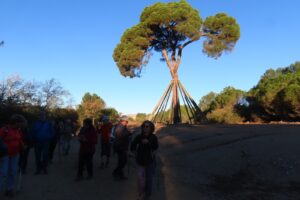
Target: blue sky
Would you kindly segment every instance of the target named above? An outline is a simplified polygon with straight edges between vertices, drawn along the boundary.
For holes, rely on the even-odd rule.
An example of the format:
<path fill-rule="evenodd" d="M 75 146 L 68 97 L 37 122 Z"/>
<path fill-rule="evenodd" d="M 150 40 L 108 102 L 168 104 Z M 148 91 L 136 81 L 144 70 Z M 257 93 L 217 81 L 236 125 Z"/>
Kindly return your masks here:
<path fill-rule="evenodd" d="M 80 103 L 82 97 L 85 92 L 95 93 L 105 100 L 108 106 L 116 108 L 120 112 L 126 113 L 151 112 L 171 80 L 170 74 L 165 63 L 159 61 L 159 54 L 155 53 L 142 73 L 142 77 L 132 79 L 121 76 L 112 58 L 113 51 L 125 30 L 138 23 L 143 8 L 159 1 L 145 0 L 111 0 L 107 1 L 89 0 L 0 0 L 0 39 L 5 41 L 4 47 L 0 48 L 0 80 L 16 73 L 26 80 L 42 81 L 54 78 L 60 82 L 62 86 L 72 94 L 76 104 Z M 229 86 L 244 90 L 248 90 L 255 85 L 266 69 L 287 66 L 299 60 L 300 52 L 300 18 L 298 14 L 300 6 L 300 0 L 279 0 L 275 1 L 267 0 L 188 0 L 192 6 L 200 11 L 200 15 L 204 19 L 219 12 L 225 12 L 235 18 L 241 27 L 241 37 L 232 53 L 224 55 L 216 60 L 208 57 L 202 53 L 202 40 L 189 45 L 184 51 L 179 71 L 180 79 L 197 103 L 203 95 L 211 91 L 220 92 L 224 87 Z"/>

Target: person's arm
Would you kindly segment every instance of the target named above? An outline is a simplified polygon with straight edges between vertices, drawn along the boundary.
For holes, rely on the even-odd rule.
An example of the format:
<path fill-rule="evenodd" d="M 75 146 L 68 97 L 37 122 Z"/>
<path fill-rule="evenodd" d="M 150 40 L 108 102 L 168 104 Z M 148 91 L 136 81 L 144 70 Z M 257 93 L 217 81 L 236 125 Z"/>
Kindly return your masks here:
<path fill-rule="evenodd" d="M 83 130 L 85 129 L 81 128 L 78 134 L 79 143 L 80 142 L 82 142 L 80 143 L 85 142 L 85 137 L 83 132 L 85 131 Z"/>
<path fill-rule="evenodd" d="M 98 134 L 96 130 L 95 130 L 92 138 L 92 142 L 93 144 L 97 144 L 98 142 Z"/>
<path fill-rule="evenodd" d="M 159 145 L 158 144 L 158 140 L 156 136 L 157 135 L 153 135 L 153 140 L 151 146 L 152 150 L 155 151 L 158 149 Z"/>
<path fill-rule="evenodd" d="M 23 130 L 21 129 L 18 130 L 20 136 L 19 141 L 21 149 L 21 151 L 27 147 L 26 143 L 25 142 L 25 134 Z"/>

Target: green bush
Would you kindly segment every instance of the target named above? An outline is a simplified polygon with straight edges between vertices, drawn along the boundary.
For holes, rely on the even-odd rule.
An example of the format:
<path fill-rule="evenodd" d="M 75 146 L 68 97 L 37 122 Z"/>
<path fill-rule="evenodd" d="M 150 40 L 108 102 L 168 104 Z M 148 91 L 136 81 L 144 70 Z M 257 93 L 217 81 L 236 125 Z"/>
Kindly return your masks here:
<path fill-rule="evenodd" d="M 235 112 L 233 108 L 231 107 L 225 107 L 227 108 L 217 109 L 207 114 L 207 119 L 209 122 L 216 123 L 229 124 L 233 124 L 242 123 L 245 119 Z"/>

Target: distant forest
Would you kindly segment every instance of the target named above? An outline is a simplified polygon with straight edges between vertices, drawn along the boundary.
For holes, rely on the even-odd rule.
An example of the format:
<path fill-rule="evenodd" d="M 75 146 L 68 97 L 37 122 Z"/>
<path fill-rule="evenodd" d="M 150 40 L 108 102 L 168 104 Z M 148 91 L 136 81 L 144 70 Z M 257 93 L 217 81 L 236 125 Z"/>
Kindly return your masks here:
<path fill-rule="evenodd" d="M 223 89 L 220 93 L 210 92 L 199 100 L 199 106 L 205 115 L 207 122 L 216 123 L 223 123 L 230 124 L 248 122 L 256 122 L 267 123 L 271 121 L 286 121 L 291 122 L 296 121 L 300 121 L 300 61 L 286 67 L 275 69 L 269 69 L 262 75 L 258 83 L 248 91 L 243 91 L 230 86 Z M 88 117 L 92 118 L 96 122 L 101 121 L 101 117 L 105 115 L 109 116 L 113 122 L 116 122 L 120 114 L 116 109 L 108 107 L 105 101 L 99 96 L 88 92 L 84 95 L 80 104 L 75 107 L 71 105 L 72 103 L 69 92 L 62 87 L 59 82 L 53 79 L 42 82 L 36 82 L 26 81 L 18 76 L 13 76 L 5 79 L 0 85 L 0 125 L 5 123 L 9 117 L 14 113 L 22 114 L 28 119 L 29 123 L 37 119 L 38 113 L 42 110 L 46 110 L 50 118 L 56 121 L 66 119 L 70 119 L 79 125 L 83 118 Z M 135 119 L 130 120 L 142 121 L 146 119 L 149 115 L 145 113 L 138 113 Z M 188 122 L 188 118 L 183 105 L 181 108 L 183 122 Z M 168 116 L 168 111 L 166 111 L 163 115 Z"/>

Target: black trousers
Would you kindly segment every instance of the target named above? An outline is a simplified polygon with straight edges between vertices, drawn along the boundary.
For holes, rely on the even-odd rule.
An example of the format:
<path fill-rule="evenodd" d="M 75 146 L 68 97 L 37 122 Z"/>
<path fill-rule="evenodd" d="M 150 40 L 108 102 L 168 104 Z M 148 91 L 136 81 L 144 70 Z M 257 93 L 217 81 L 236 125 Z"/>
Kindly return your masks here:
<path fill-rule="evenodd" d="M 50 140 L 49 142 L 47 141 L 48 142 L 43 142 L 35 143 L 35 148 L 36 166 L 36 172 L 39 173 L 42 169 L 45 172 L 47 172 L 48 163 L 49 159 L 49 152 Z"/>
<path fill-rule="evenodd" d="M 52 161 L 53 159 L 54 152 L 57 145 L 58 140 L 56 137 L 55 139 L 52 139 L 51 143 L 50 141 L 49 152 L 49 161 Z"/>
<path fill-rule="evenodd" d="M 78 171 L 77 176 L 79 177 L 83 177 L 83 172 L 85 167 L 86 167 L 88 174 L 89 177 L 92 177 L 93 175 L 93 157 L 94 153 L 92 153 L 80 152 L 79 155 Z"/>
<path fill-rule="evenodd" d="M 19 162 L 19 166 L 23 173 L 25 173 L 26 169 L 27 169 L 27 165 L 28 157 L 31 147 L 32 146 L 28 146 L 22 150 L 20 154 Z"/>
<path fill-rule="evenodd" d="M 118 163 L 116 169 L 114 170 L 114 174 L 116 177 L 123 178 L 124 176 L 124 167 L 126 166 L 127 162 L 127 151 L 122 151 L 120 150 L 116 152 L 118 157 Z"/>

